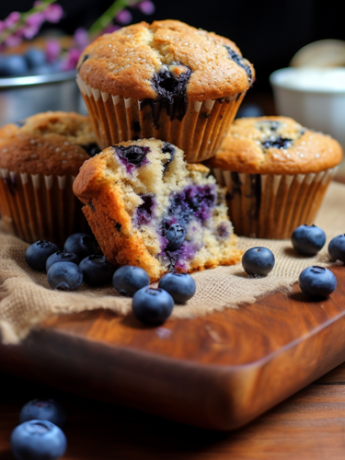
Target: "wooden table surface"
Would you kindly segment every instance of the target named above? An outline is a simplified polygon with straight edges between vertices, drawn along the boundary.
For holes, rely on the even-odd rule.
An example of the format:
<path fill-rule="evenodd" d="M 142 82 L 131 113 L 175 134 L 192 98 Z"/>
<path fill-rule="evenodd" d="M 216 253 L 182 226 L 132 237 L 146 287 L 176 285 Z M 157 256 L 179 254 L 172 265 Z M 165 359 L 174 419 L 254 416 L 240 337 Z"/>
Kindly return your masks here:
<path fill-rule="evenodd" d="M 237 460 L 241 459 L 270 460 L 288 459 L 293 460 L 343 460 L 345 456 L 345 363 L 288 399 L 243 428 L 231 433 L 208 431 L 183 425 L 138 412 L 134 410 L 82 398 L 0 373 L 0 460 L 13 460 L 9 442 L 11 432 L 18 423 L 19 410 L 26 402 L 37 397 L 53 397 L 64 406 L 68 418 L 65 430 L 68 441 L 68 448 L 63 460 L 195 460 Z M 345 173 L 336 178 L 345 184 Z"/>
<path fill-rule="evenodd" d="M 284 459 L 343 460 L 345 456 L 345 365 L 342 365 L 240 430 L 230 433 L 207 431 L 164 420 L 128 409 L 88 400 L 22 380 L 0 374 L 1 383 L 0 402 L 0 460 L 13 460 L 9 443 L 10 433 L 18 422 L 18 414 L 23 404 L 34 397 L 51 396 L 60 401 L 66 410 L 68 419 L 65 430 L 68 440 L 68 449 L 64 460 L 177 460 L 274 459 Z"/>

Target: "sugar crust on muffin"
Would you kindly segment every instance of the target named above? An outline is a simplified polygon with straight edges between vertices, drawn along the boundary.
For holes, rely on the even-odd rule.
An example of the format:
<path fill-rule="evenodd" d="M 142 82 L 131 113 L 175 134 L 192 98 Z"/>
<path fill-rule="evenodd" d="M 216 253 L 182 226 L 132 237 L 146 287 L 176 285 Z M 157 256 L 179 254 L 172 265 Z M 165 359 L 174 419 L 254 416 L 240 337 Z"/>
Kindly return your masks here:
<path fill-rule="evenodd" d="M 37 114 L 29 117 L 17 124 L 8 124 L 0 129 L 0 168 L 23 173 L 49 175 L 53 174 L 62 175 L 69 174 L 76 175 L 83 162 L 90 157 L 91 153 L 98 151 L 96 138 L 90 121 L 88 117 L 71 112 L 48 112 Z"/>
<path fill-rule="evenodd" d="M 343 154 L 340 144 L 330 136 L 310 130 L 302 126 L 291 118 L 279 116 L 239 118 L 233 122 L 217 154 L 206 163 L 211 167 L 249 174 L 298 174 L 317 173 L 334 167 L 341 162 Z"/>
<path fill-rule="evenodd" d="M 136 265 L 146 269 L 152 281 L 158 280 L 164 273 L 173 270 L 187 272 L 237 263 L 240 259 L 242 253 L 236 247 L 236 238 L 233 234 L 232 226 L 227 216 L 224 191 L 216 186 L 214 178 L 210 176 L 208 168 L 200 164 L 188 165 L 183 161 L 183 152 L 176 147 L 156 139 L 145 139 L 137 141 L 131 141 L 107 148 L 102 152 L 84 163 L 74 183 L 74 193 L 85 205 L 83 210 L 104 254 L 110 262 L 122 265 Z M 181 246 L 174 250 L 168 250 L 169 242 L 166 231 L 173 225 L 179 225 L 185 228 L 185 238 Z"/>
<path fill-rule="evenodd" d="M 96 40 L 84 50 L 77 67 L 83 81 L 92 87 L 104 92 L 128 98 L 143 99 L 155 99 L 159 97 L 160 81 L 155 82 L 155 76 L 163 75 L 164 81 L 164 72 L 169 71 L 175 80 L 185 80 L 187 101 L 201 101 L 225 97 L 244 92 L 250 87 L 254 77 L 254 67 L 243 58 L 239 49 L 231 40 L 193 27 L 176 20 L 165 20 L 155 21 L 151 24 L 143 22 L 125 27 L 111 34 L 106 34 Z"/>

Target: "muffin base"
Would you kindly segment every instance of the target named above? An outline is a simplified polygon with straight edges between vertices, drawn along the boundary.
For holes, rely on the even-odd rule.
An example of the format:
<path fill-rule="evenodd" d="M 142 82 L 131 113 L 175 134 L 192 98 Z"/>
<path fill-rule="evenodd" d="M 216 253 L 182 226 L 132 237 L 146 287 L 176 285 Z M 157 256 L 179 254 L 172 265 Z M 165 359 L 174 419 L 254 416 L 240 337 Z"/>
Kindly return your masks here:
<path fill-rule="evenodd" d="M 72 192 L 72 185 L 75 177 L 70 175 L 62 176 L 51 175 L 47 176 L 41 174 L 33 175 L 26 173 L 19 173 L 0 168 L 0 202 L 1 216 L 9 232 L 30 243 L 40 240 L 48 240 L 62 246 L 67 237 L 74 232 L 83 232 L 88 231 L 88 224 L 81 210 L 82 205 Z"/>
<path fill-rule="evenodd" d="M 271 175 L 249 174 L 226 171 L 215 168 L 211 170 L 220 184 L 227 188 L 227 203 L 230 217 L 237 235 L 251 237 L 271 239 L 288 239 L 296 227 L 303 224 L 311 225 L 314 220 L 328 186 L 336 172 L 337 167 L 316 173 L 289 175 Z"/>
<path fill-rule="evenodd" d="M 203 161 L 214 156 L 231 124 L 245 95 L 245 92 L 225 98 L 215 100 L 197 101 L 188 103 L 186 112 L 182 119 L 175 118 L 171 115 L 175 112 L 174 102 L 167 106 L 158 101 L 145 100 L 141 101 L 131 98 L 126 99 L 120 96 L 102 92 L 86 84 L 78 74 L 77 81 L 89 113 L 99 144 L 102 149 L 120 142 L 153 137 L 176 145 L 184 151 L 186 161 L 191 163 Z"/>

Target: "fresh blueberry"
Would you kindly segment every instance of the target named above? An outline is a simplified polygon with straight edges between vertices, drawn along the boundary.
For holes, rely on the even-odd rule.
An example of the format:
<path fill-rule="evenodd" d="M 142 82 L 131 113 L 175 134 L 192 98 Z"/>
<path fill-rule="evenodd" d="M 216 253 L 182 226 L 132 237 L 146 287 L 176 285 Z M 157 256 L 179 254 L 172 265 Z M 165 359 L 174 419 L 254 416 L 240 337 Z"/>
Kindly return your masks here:
<path fill-rule="evenodd" d="M 93 286 L 99 286 L 111 283 L 114 274 L 115 268 L 103 255 L 92 255 L 88 256 L 81 261 L 79 266 L 83 273 L 84 280 L 88 285 Z"/>
<path fill-rule="evenodd" d="M 337 281 L 335 275 L 331 271 L 326 268 L 317 266 L 312 266 L 307 268 L 302 271 L 299 277 L 299 285 L 303 293 L 309 296 L 314 297 L 327 297 L 335 290 L 337 285 Z"/>
<path fill-rule="evenodd" d="M 314 225 L 309 226 L 307 225 L 301 225 L 294 230 L 291 236 L 291 240 L 295 250 L 301 254 L 306 255 L 315 255 L 321 250 L 324 245 L 326 241 L 326 235 L 324 231 L 320 228 Z"/>
<path fill-rule="evenodd" d="M 64 245 L 64 249 L 77 255 L 81 260 L 90 255 L 97 253 L 99 249 L 98 244 L 94 236 L 83 233 L 75 233 L 68 237 Z"/>
<path fill-rule="evenodd" d="M 251 275 L 266 276 L 273 268 L 275 263 L 275 259 L 273 254 L 268 248 L 262 247 L 254 247 L 247 250 L 244 254 L 242 258 L 242 263 L 243 267 L 247 274 Z"/>
<path fill-rule="evenodd" d="M 90 157 L 92 157 L 99 153 L 100 153 L 101 149 L 99 147 L 97 143 L 90 143 L 92 144 L 87 144 L 82 146 L 82 147 Z"/>
<path fill-rule="evenodd" d="M 339 260 L 345 263 L 345 234 L 342 234 L 335 237 L 330 241 L 328 249 L 330 255 L 333 260 Z"/>
<path fill-rule="evenodd" d="M 46 262 L 49 256 L 50 256 L 60 250 L 59 249 L 58 246 L 48 241 L 40 240 L 31 245 L 27 248 L 25 257 L 26 261 L 31 268 L 38 271 L 45 271 L 46 267 Z"/>
<path fill-rule="evenodd" d="M 45 420 L 55 424 L 60 427 L 64 426 L 65 420 L 65 413 L 62 407 L 56 402 L 52 399 L 34 399 L 23 406 L 20 413 L 19 419 L 21 424 L 30 420 Z"/>
<path fill-rule="evenodd" d="M 47 62 L 46 61 L 46 55 L 44 51 L 38 48 L 32 47 L 24 54 L 24 58 L 25 58 L 29 69 L 32 70 L 38 67 L 44 66 Z"/>
<path fill-rule="evenodd" d="M 186 232 L 184 228 L 179 224 L 174 223 L 170 226 L 166 232 L 165 237 L 167 238 L 168 242 L 167 250 L 170 251 L 174 251 L 181 247 L 185 239 Z"/>
<path fill-rule="evenodd" d="M 241 105 L 240 109 L 238 111 L 236 118 L 255 117 L 260 117 L 264 115 L 263 109 L 258 104 L 252 103 L 246 103 Z"/>
<path fill-rule="evenodd" d="M 186 302 L 194 296 L 196 289 L 196 285 L 194 280 L 189 274 L 183 273 L 168 273 L 162 277 L 159 283 L 158 287 L 168 292 L 173 298 L 176 303 L 182 304 Z"/>
<path fill-rule="evenodd" d="M 61 262 L 61 261 L 74 263 L 78 265 L 80 263 L 80 259 L 79 258 L 76 254 L 69 252 L 64 249 L 59 251 L 55 253 L 50 256 L 49 257 L 46 262 L 46 271 L 48 272 L 49 268 L 54 264 L 57 262 Z"/>
<path fill-rule="evenodd" d="M 0 77 L 14 77 L 26 75 L 28 72 L 28 68 L 27 63 L 24 57 L 19 55 L 11 55 L 0 55 Z"/>
<path fill-rule="evenodd" d="M 11 435 L 11 448 L 14 455 L 17 460 L 55 460 L 61 457 L 65 453 L 67 445 L 67 441 L 65 436 L 61 429 L 49 421 L 33 420 L 23 423 L 15 428 Z"/>
<path fill-rule="evenodd" d="M 126 265 L 121 267 L 114 273 L 112 281 L 114 287 L 120 295 L 131 297 L 139 290 L 146 287 L 150 284 L 150 279 L 146 271 L 139 267 Z"/>
<path fill-rule="evenodd" d="M 36 66 L 30 71 L 31 76 L 32 75 L 48 75 L 54 73 L 54 69 L 51 65 L 47 64 L 42 64 L 44 65 Z"/>
<path fill-rule="evenodd" d="M 54 289 L 65 291 L 73 291 L 79 288 L 83 281 L 83 274 L 79 266 L 74 263 L 70 262 L 57 262 L 52 265 L 48 271 L 47 275 L 47 279 L 50 286 Z"/>
<path fill-rule="evenodd" d="M 135 317 L 145 324 L 158 326 L 164 323 L 169 316 L 170 316 L 174 306 L 174 300 L 170 294 L 161 288 L 155 289 L 148 287 L 144 287 L 136 292 L 133 297 L 132 307 Z"/>

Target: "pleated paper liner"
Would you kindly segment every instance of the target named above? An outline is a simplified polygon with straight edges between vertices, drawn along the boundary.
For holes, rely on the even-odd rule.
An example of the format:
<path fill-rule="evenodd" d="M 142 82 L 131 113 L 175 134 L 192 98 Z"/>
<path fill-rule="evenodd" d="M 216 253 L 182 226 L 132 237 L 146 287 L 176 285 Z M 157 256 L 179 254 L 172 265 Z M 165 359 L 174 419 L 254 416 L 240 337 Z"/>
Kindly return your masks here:
<path fill-rule="evenodd" d="M 120 142 L 131 140 L 147 138 L 156 138 L 176 145 L 184 151 L 187 162 L 200 162 L 214 156 L 231 124 L 244 97 L 245 93 L 238 94 L 230 97 L 214 100 L 208 100 L 201 102 L 191 102 L 186 105 L 184 117 L 181 111 L 181 100 L 167 105 L 159 101 L 146 100 L 142 101 L 131 98 L 126 99 L 120 96 L 113 96 L 108 93 L 102 92 L 84 83 L 78 75 L 77 81 L 89 113 L 99 144 L 102 149 Z"/>
<path fill-rule="evenodd" d="M 315 217 L 320 207 L 325 193 L 329 184 L 336 173 L 337 167 L 317 173 L 290 175 L 271 175 L 249 174 L 213 169 L 212 172 L 220 184 L 227 188 L 227 203 L 229 210 L 229 215 L 237 235 L 251 237 L 273 239 L 285 239 L 290 238 L 293 231 L 297 226 L 304 224 L 310 225 L 314 223 Z"/>
<path fill-rule="evenodd" d="M 38 240 L 46 240 L 54 242 L 61 247 L 68 236 L 76 232 L 89 232 L 86 220 L 81 210 L 82 204 L 73 194 L 72 187 L 75 177 L 70 175 L 62 176 L 38 174 L 34 175 L 23 173 L 12 172 L 5 169 L 0 169 L 0 206 L 2 218 L 9 232 L 19 237 L 28 243 L 32 243 Z"/>

